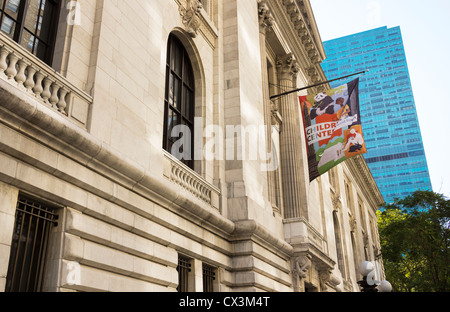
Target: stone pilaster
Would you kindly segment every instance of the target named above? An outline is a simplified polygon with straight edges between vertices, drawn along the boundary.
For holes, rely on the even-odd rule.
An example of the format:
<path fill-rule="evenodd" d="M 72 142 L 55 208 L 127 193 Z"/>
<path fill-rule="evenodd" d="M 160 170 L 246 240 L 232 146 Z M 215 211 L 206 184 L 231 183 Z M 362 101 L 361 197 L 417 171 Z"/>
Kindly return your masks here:
<path fill-rule="evenodd" d="M 303 177 L 303 173 L 301 161 L 301 155 L 302 151 L 300 138 L 301 130 L 299 111 L 299 101 L 296 92 L 285 96 L 280 97 L 280 108 L 283 119 L 282 130 L 280 134 L 282 182 L 284 207 L 284 219 L 293 219 L 302 217 L 301 207 L 301 180 Z M 279 80 L 281 90 L 294 90 L 296 77 L 299 70 L 297 62 L 290 53 L 277 61 Z"/>
<path fill-rule="evenodd" d="M 260 31 L 260 48 L 261 58 L 262 80 L 263 99 L 264 111 L 264 119 L 266 127 L 266 152 L 268 155 L 272 155 L 272 126 L 271 105 L 267 67 L 266 40 L 266 33 L 270 30 L 273 25 L 274 20 L 268 7 L 265 0 L 258 0 L 258 11 Z M 273 206 L 276 202 L 275 181 L 275 172 L 268 167 L 267 176 L 268 198 L 275 212 L 279 212 L 279 207 Z"/>

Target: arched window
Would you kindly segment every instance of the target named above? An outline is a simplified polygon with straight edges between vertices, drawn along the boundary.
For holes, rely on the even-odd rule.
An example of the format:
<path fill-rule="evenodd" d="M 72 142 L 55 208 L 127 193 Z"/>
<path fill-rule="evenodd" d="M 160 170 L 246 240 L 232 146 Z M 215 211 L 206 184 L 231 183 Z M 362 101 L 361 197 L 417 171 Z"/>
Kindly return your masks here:
<path fill-rule="evenodd" d="M 18 43 L 27 50 L 49 65 L 51 65 L 55 43 L 56 33 L 58 23 L 58 19 L 61 1 L 57 0 L 0 0 L 0 28 L 2 32 Z"/>
<path fill-rule="evenodd" d="M 193 158 L 194 116 L 195 102 L 194 104 L 195 88 L 193 69 L 187 52 L 180 40 L 175 35 L 170 35 L 168 43 L 168 47 L 166 67 L 165 111 L 163 142 L 163 148 L 191 168 L 193 168 Z"/>

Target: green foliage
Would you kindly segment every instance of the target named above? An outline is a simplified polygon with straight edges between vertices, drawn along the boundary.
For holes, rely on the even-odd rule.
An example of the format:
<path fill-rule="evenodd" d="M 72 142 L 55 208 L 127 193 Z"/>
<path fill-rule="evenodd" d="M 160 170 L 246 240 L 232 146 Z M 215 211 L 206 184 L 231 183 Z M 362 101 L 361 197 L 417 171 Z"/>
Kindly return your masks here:
<path fill-rule="evenodd" d="M 384 205 L 384 210 L 378 212 L 378 223 L 383 259 L 387 278 L 392 285 L 394 291 L 411 292 L 443 292 L 450 291 L 450 200 L 442 195 L 429 191 L 417 191 L 413 195 L 397 200 L 393 203 Z"/>

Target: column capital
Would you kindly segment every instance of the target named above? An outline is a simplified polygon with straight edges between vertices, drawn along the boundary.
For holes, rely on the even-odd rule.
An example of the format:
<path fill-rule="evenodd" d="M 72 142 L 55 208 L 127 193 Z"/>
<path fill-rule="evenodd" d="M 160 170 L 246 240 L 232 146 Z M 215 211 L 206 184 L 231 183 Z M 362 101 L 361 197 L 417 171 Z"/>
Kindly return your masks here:
<path fill-rule="evenodd" d="M 267 0 L 258 0 L 258 12 L 260 31 L 263 35 L 264 33 L 265 35 L 266 31 L 272 27 L 274 23 L 274 19 L 269 8 L 268 9 Z"/>
<path fill-rule="evenodd" d="M 293 55 L 294 54 L 290 53 L 286 55 L 277 59 L 277 68 L 280 80 L 296 81 L 295 80 L 295 79 L 297 75 L 300 70 L 300 68 L 297 61 Z"/>

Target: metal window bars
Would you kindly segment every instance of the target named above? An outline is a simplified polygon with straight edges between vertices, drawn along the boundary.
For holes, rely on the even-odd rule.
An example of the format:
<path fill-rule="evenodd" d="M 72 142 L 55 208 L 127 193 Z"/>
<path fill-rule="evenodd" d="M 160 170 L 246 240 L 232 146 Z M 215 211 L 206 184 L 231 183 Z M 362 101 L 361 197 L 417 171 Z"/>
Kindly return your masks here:
<path fill-rule="evenodd" d="M 215 268 L 205 264 L 203 264 L 203 291 L 206 292 L 214 292 L 214 283 L 216 272 L 215 274 L 216 269 Z"/>
<path fill-rule="evenodd" d="M 180 256 L 178 260 L 178 264 L 177 268 L 179 280 L 179 284 L 177 288 L 178 293 L 179 292 L 188 292 L 189 290 L 189 274 L 191 271 L 191 260 L 187 258 Z"/>
<path fill-rule="evenodd" d="M 51 227 L 57 225 L 58 216 L 54 209 L 30 199 L 25 198 L 20 196 L 17 203 L 16 216 L 10 255 L 8 271 L 5 292 L 37 292 L 41 291 L 45 266 L 45 261 L 48 245 L 48 239 Z"/>

